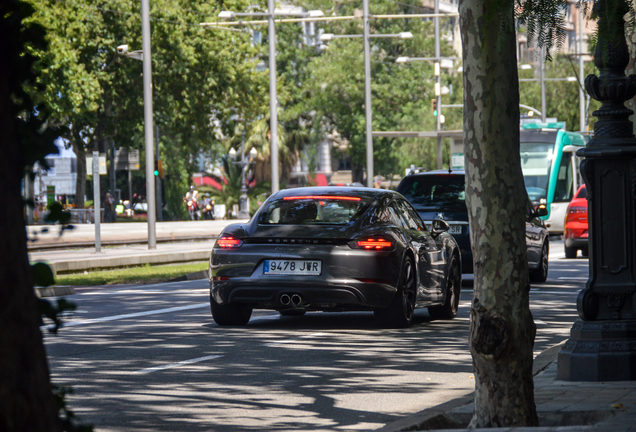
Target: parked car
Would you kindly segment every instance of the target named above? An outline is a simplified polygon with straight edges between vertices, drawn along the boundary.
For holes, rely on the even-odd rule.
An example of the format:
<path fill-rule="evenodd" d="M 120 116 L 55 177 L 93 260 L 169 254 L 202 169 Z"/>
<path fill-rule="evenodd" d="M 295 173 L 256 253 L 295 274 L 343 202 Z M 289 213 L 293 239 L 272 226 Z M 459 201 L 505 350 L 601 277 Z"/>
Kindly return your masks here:
<path fill-rule="evenodd" d="M 468 214 L 465 199 L 465 170 L 439 170 L 411 174 L 403 178 L 396 190 L 404 196 L 415 208 L 425 223 L 429 224 L 436 220 L 445 220 L 450 226 L 449 233 L 454 236 L 461 250 L 463 273 L 473 273 L 473 259 L 470 241 Z M 545 213 L 545 209 L 535 210 L 531 202 L 527 198 L 526 215 L 526 243 L 531 282 L 543 282 L 547 279 L 549 243 L 548 232 L 543 222 L 539 217 Z"/>
<path fill-rule="evenodd" d="M 387 327 L 407 327 L 412 323 L 414 309 L 426 307 L 433 319 L 451 319 L 457 314 L 461 283 L 461 255 L 456 241 L 447 232 L 449 225 L 441 219 L 435 222 L 429 231 L 413 207 L 397 192 L 382 189 L 343 187 L 307 187 L 279 191 L 270 196 L 248 223 L 228 225 L 219 236 L 211 253 L 209 272 L 211 313 L 218 325 L 246 325 L 254 308 L 277 310 L 282 316 L 302 316 L 307 311 L 372 311 Z"/>
<path fill-rule="evenodd" d="M 587 193 L 586 186 L 582 185 L 577 191 L 572 200 L 567 207 L 564 225 L 564 232 L 565 254 L 566 258 L 576 258 L 579 249 L 583 256 L 588 256 L 589 252 L 588 247 L 588 222 Z"/>

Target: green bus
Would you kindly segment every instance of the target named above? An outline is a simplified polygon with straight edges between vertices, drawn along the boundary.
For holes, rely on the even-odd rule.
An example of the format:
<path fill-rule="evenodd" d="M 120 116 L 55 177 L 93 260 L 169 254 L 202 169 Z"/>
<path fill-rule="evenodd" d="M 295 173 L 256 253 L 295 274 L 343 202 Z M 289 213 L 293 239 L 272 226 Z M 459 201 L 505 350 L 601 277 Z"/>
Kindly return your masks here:
<path fill-rule="evenodd" d="M 579 159 L 576 155 L 576 151 L 586 145 L 588 137 L 581 133 L 564 131 L 565 124 L 560 122 L 546 124 L 536 123 L 523 124 L 520 133 L 520 145 L 521 163 L 525 186 L 529 196 L 535 207 L 541 206 L 547 208 L 548 214 L 542 217 L 550 234 L 563 234 L 565 214 L 569 203 L 572 199 L 575 192 L 582 183 L 579 168 Z"/>

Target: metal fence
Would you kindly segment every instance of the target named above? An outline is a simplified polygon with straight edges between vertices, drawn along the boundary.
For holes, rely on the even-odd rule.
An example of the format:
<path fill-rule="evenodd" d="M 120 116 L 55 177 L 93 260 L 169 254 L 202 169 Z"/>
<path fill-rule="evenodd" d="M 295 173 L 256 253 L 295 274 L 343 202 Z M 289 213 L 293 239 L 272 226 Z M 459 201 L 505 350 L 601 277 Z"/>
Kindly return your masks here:
<path fill-rule="evenodd" d="M 70 209 L 71 217 L 71 223 L 79 224 L 94 223 L 95 219 L 94 209 Z M 104 222 L 104 210 L 103 207 L 100 211 L 100 222 Z"/>

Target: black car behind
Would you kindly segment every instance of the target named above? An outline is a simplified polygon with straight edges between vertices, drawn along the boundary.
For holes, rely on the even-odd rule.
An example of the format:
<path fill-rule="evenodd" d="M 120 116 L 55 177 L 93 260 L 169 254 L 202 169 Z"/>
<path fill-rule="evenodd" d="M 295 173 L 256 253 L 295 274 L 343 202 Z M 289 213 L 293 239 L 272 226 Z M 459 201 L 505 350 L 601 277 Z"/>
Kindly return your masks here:
<path fill-rule="evenodd" d="M 439 170 L 408 175 L 401 181 L 396 190 L 404 196 L 415 208 L 425 223 L 429 224 L 433 221 L 439 219 L 446 221 L 450 226 L 449 233 L 454 236 L 461 250 L 462 268 L 463 273 L 473 273 L 473 258 L 471 249 L 465 189 L 465 170 Z M 549 248 L 548 233 L 543 222 L 539 217 L 540 213 L 536 211 L 528 198 L 526 210 L 526 242 L 531 282 L 543 282 L 547 279 L 548 267 L 548 254 Z"/>

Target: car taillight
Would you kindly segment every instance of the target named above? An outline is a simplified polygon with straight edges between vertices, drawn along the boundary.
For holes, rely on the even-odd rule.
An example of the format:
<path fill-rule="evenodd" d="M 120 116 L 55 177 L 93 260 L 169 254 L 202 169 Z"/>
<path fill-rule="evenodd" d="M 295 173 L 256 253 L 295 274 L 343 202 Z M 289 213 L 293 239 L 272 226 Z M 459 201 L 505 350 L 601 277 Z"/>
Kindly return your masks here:
<path fill-rule="evenodd" d="M 380 251 L 384 251 L 389 250 L 393 248 L 393 244 L 390 240 L 383 238 L 367 238 L 353 241 L 355 248 L 363 249 Z"/>
<path fill-rule="evenodd" d="M 243 241 L 237 238 L 230 235 L 222 235 L 222 236 L 218 238 L 216 242 L 216 246 L 226 249 L 235 248 L 239 248 L 243 245 Z"/>

